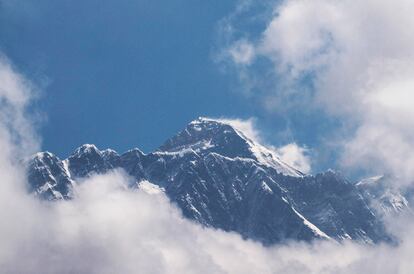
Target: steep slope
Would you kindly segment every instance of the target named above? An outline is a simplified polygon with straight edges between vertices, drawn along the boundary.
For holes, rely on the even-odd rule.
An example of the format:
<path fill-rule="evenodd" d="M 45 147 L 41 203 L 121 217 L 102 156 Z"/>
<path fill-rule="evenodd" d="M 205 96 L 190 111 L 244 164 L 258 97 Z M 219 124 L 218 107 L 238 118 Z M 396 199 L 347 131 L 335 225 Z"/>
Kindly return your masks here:
<path fill-rule="evenodd" d="M 79 148 L 67 159 L 62 161 L 49 153 L 45 156 L 35 155 L 28 164 L 30 188 L 35 193 L 43 193 L 46 187 L 51 194 L 40 195 L 46 199 L 68 199 L 72 197 L 72 185 L 80 179 L 96 173 L 104 173 L 115 168 L 123 168 L 135 181 L 131 188 L 137 187 L 149 191 L 158 192 L 163 191 L 182 211 L 184 216 L 204 225 L 240 233 L 242 236 L 260 241 L 265 244 L 279 243 L 288 240 L 298 240 L 329 239 L 340 240 L 348 238 L 364 242 L 379 242 L 385 240 L 390 240 L 380 219 L 376 217 L 355 185 L 350 183 L 340 175 L 331 171 L 314 176 L 306 175 L 281 161 L 274 152 L 257 143 L 228 121 L 200 118 L 187 125 L 185 129 L 167 141 L 155 152 L 144 154 L 137 148 L 120 155 L 112 150 L 99 151 L 94 145 L 85 145 Z"/>
<path fill-rule="evenodd" d="M 59 158 L 48 152 L 41 152 L 34 155 L 27 163 L 28 169 L 28 177 L 30 190 L 43 199 L 49 200 L 64 199 L 72 198 L 73 194 L 72 191 L 74 182 L 72 179 L 66 164 L 59 159 Z"/>

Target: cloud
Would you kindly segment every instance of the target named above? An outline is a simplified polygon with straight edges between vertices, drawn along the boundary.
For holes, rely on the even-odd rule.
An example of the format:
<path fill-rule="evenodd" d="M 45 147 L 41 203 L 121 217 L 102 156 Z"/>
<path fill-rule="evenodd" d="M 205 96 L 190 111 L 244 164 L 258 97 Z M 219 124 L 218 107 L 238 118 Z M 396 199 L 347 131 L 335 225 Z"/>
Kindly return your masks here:
<path fill-rule="evenodd" d="M 407 0 L 388 1 L 384 0 L 351 1 L 323 0 L 308 1 L 304 0 L 290 0 L 276 3 L 273 14 L 257 40 L 242 42 L 249 45 L 255 52 L 248 54 L 259 59 L 265 59 L 271 62 L 274 82 L 264 79 L 273 85 L 265 95 L 261 94 L 268 109 L 284 110 L 288 113 L 300 109 L 311 111 L 322 109 L 328 117 L 339 118 L 349 131 L 338 142 L 343 152 L 340 161 L 344 167 L 379 173 L 390 173 L 400 177 L 401 182 L 410 182 L 414 176 L 414 126 L 413 112 L 414 106 L 414 81 L 414 33 L 410 31 L 414 24 L 414 2 Z M 258 67 L 250 64 L 252 75 Z M 333 135 L 339 129 L 332 128 Z M 239 68 L 245 74 L 247 69 Z M 238 66 L 237 58 L 233 58 Z"/>
<path fill-rule="evenodd" d="M 2 145 L 2 155 L 8 160 L 11 155 L 21 156 L 25 153 L 30 152 L 35 152 L 38 148 L 38 138 L 33 129 L 33 120 L 29 122 L 27 118 L 28 114 L 27 109 L 29 102 L 36 96 L 36 92 L 34 86 L 17 72 L 7 58 L 0 53 L 0 135 L 3 142 L 10 142 L 16 145 L 12 146 Z"/>
<path fill-rule="evenodd" d="M 316 242 L 312 244 L 299 243 L 276 247 L 266 247 L 254 242 L 244 240 L 236 234 L 205 228 L 182 218 L 178 210 L 172 206 L 163 194 L 148 194 L 142 191 L 131 191 L 126 188 L 129 179 L 121 172 L 114 172 L 106 175 L 96 176 L 83 182 L 77 190 L 77 195 L 75 200 L 50 204 L 43 203 L 31 198 L 13 197 L 20 210 L 14 210 L 13 217 L 2 225 L 2 233 L 0 239 L 3 248 L 0 254 L 0 265 L 4 273 L 183 273 L 359 273 L 366 271 L 377 273 L 409 273 L 410 267 L 408 257 L 410 249 L 404 250 L 407 246 L 396 248 L 385 246 L 372 247 L 349 243 L 339 244 L 328 242 Z M 377 259 L 387 257 L 383 262 Z"/>
<path fill-rule="evenodd" d="M 233 60 L 236 64 L 242 64 L 246 65 L 250 64 L 253 60 L 255 56 L 255 50 L 253 45 L 247 41 L 243 39 L 238 41 L 232 45 L 230 49 L 228 50 Z"/>
<path fill-rule="evenodd" d="M 205 228 L 182 218 L 178 210 L 172 206 L 163 194 L 148 194 L 142 191 L 131 191 L 126 188 L 129 179 L 119 171 L 105 175 L 96 176 L 83 182 L 77 190 L 77 196 L 73 201 L 59 202 L 49 205 L 27 197 L 23 199 L 19 196 L 13 197 L 20 210 L 14 210 L 12 218 L 3 224 L 0 239 L 3 248 L 0 254 L 0 266 L 5 273 L 162 273 L 333 273 L 410 273 L 412 265 L 410 258 L 412 250 L 407 243 L 398 248 L 386 246 L 364 246 L 348 242 L 341 244 L 329 242 L 316 242 L 312 244 L 294 243 L 284 246 L 266 247 L 254 242 L 244 240 L 236 234 Z"/>
<path fill-rule="evenodd" d="M 309 154 L 309 150 L 305 147 L 301 147 L 296 144 L 297 143 L 291 143 L 284 146 L 275 149 L 281 160 L 293 167 L 303 172 L 304 173 L 309 173 L 311 170 L 311 160 Z"/>
<path fill-rule="evenodd" d="M 241 132 L 248 138 L 254 141 L 259 143 L 263 141 L 260 133 L 255 124 L 256 123 L 254 118 L 244 119 L 246 120 L 240 119 L 221 118 L 217 120 L 223 123 L 231 125 L 232 127 Z"/>

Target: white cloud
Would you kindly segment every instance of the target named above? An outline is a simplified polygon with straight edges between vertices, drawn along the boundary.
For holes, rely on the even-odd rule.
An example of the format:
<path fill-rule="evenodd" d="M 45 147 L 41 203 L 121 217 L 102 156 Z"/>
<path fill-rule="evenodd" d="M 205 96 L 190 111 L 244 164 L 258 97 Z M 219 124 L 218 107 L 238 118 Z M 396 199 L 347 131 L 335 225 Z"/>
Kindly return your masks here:
<path fill-rule="evenodd" d="M 28 104 L 35 94 L 33 86 L 14 70 L 7 58 L 0 53 L 0 136 L 2 141 L 20 144 L 17 146 L 12 146 L 2 145 L 2 155 L 8 159 L 12 154 L 20 157 L 24 153 L 33 152 L 38 149 L 37 143 L 38 139 L 33 130 L 32 122 L 28 122 L 26 110 Z"/>
<path fill-rule="evenodd" d="M 250 118 L 245 120 L 241 119 L 240 119 L 219 118 L 221 119 L 216 119 L 219 121 L 230 125 L 234 128 L 241 132 L 248 138 L 256 142 L 261 143 L 262 141 L 259 130 L 256 128 L 255 124 L 255 120 L 254 118 Z"/>
<path fill-rule="evenodd" d="M 388 1 L 384 0 L 350 1 L 328 0 L 289 0 L 277 4 L 272 17 L 257 42 L 253 43 L 254 56 L 265 57 L 273 63 L 275 76 L 278 80 L 273 99 L 266 99 L 266 104 L 278 109 L 306 108 L 310 110 L 316 106 L 325 110 L 327 114 L 340 118 L 352 129 L 342 142 L 344 153 L 342 158 L 344 166 L 360 168 L 363 162 L 365 169 L 381 173 L 392 173 L 400 177 L 403 182 L 411 181 L 414 176 L 414 126 L 413 112 L 414 106 L 414 34 L 411 30 L 414 26 L 414 2 L 407 0 Z M 309 88 L 310 78 L 313 88 Z"/>
<path fill-rule="evenodd" d="M 291 143 L 284 146 L 275 149 L 281 160 L 293 167 L 303 172 L 304 173 L 309 173 L 311 170 L 311 160 L 310 158 L 308 149 L 305 147 L 301 147 L 295 143 Z"/>
<path fill-rule="evenodd" d="M 260 244 L 244 240 L 238 235 L 217 230 L 204 228 L 182 218 L 177 209 L 171 205 L 163 194 L 153 195 L 140 191 L 132 192 L 126 189 L 128 179 L 121 173 L 116 172 L 105 175 L 96 176 L 82 183 L 74 200 L 46 205 L 21 193 L 13 197 L 17 205 L 7 222 L 2 224 L 0 264 L 5 273 L 176 273 L 347 273 L 359 273 L 367 271 L 378 273 L 410 273 L 412 266 L 409 259 L 411 248 L 403 244 L 400 249 L 384 246 L 373 247 L 347 243 L 341 245 L 329 242 L 316 242 L 312 244 L 299 243 L 276 247 L 264 247 Z"/>
<path fill-rule="evenodd" d="M 316 242 L 312 244 L 299 243 L 276 247 L 264 247 L 260 244 L 244 240 L 238 235 L 217 230 L 204 228 L 182 218 L 177 209 L 171 205 L 163 194 L 153 195 L 140 191 L 132 192 L 126 189 L 128 179 L 122 173 L 117 172 L 104 175 L 96 176 L 84 182 L 77 191 L 77 196 L 74 200 L 46 205 L 21 193 L 13 196 L 15 202 L 12 212 L 3 224 L 0 239 L 3 248 L 0 253 L 0 264 L 4 273 L 139 273 L 304 273 L 410 273 L 413 266 L 410 260 L 412 249 L 409 241 L 398 248 L 384 246 L 362 246 L 350 243 L 341 245 L 329 242 Z M 3 219 L 5 210 L 11 210 L 11 206 L 0 211 Z"/>

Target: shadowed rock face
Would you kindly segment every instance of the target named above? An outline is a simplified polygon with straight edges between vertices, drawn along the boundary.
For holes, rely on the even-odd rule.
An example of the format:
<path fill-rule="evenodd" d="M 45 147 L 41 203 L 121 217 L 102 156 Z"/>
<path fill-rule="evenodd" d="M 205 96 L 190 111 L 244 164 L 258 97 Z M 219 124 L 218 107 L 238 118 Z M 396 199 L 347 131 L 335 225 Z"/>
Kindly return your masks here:
<path fill-rule="evenodd" d="M 44 200 L 72 199 L 73 195 L 72 189 L 78 184 L 79 180 L 97 173 L 102 174 L 116 168 L 123 168 L 135 181 L 130 188 L 140 187 L 142 181 L 148 181 L 165 191 L 166 195 L 181 209 L 184 216 L 203 225 L 240 233 L 244 237 L 257 240 L 267 245 L 292 240 L 310 241 L 314 239 L 352 240 L 374 243 L 390 240 L 380 219 L 375 216 L 366 199 L 356 187 L 336 172 L 330 171 L 315 176 L 305 175 L 280 160 L 275 153 L 252 140 L 230 124 L 219 120 L 200 118 L 191 123 L 181 132 L 167 141 L 156 152 L 145 154 L 136 148 L 121 155 L 112 150 L 99 151 L 94 145 L 83 145 L 63 161 L 48 152 L 38 153 L 28 161 L 28 175 L 31 191 Z"/>

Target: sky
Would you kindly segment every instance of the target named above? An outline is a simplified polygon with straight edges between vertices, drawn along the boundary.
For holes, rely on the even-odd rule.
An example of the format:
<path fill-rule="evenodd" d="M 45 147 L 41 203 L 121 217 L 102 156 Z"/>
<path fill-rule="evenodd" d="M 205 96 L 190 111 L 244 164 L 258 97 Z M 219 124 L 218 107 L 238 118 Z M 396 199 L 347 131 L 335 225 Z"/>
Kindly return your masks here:
<path fill-rule="evenodd" d="M 200 116 L 248 119 L 254 117 L 268 143 L 280 146 L 298 139 L 303 143 L 316 143 L 315 138 L 304 131 L 293 134 L 287 127 L 292 116 L 270 114 L 258 103 L 256 98 L 243 94 L 236 74 L 220 58 L 226 41 L 222 29 L 226 19 L 237 9 L 238 1 L 186 1 L 174 0 L 167 3 L 159 1 L 119 1 L 115 9 L 111 1 L 85 1 L 80 5 L 73 5 L 71 1 L 43 1 L 3 1 L 0 10 L 0 49 L 22 73 L 39 87 L 40 95 L 35 104 L 40 120 L 39 126 L 42 138 L 42 149 L 50 151 L 63 158 L 69 155 L 75 148 L 85 143 L 93 143 L 102 148 L 109 147 L 121 152 L 137 146 L 146 153 L 154 150 L 166 140 L 184 128 L 186 124 Z M 301 119 L 296 119 L 295 127 L 304 128 L 308 126 Z M 246 28 L 252 29 L 266 22 L 246 23 Z"/>
<path fill-rule="evenodd" d="M 366 176 L 385 174 L 397 175 L 407 183 L 413 174 L 414 148 L 412 125 L 412 84 L 414 35 L 410 32 L 412 3 L 407 0 L 401 0 L 396 3 L 369 1 L 362 3 L 320 0 L 309 2 L 297 0 L 287 1 L 268 0 L 198 1 L 173 0 L 169 1 L 120 0 L 115 6 L 111 1 L 83 1 L 79 6 L 70 1 L 42 1 L 2 0 L 0 7 L 0 49 L 18 71 L 36 87 L 38 96 L 31 104 L 41 138 L 41 149 L 50 151 L 65 159 L 80 144 L 93 143 L 100 148 L 113 148 L 121 153 L 136 146 L 145 152 L 152 151 L 199 116 L 253 121 L 263 142 L 289 158 L 309 159 L 307 170 L 313 173 L 332 168 L 342 171 L 353 180 Z"/>
<path fill-rule="evenodd" d="M 192 120 L 200 116 L 227 116 L 244 117 L 253 116 L 254 110 L 245 99 L 229 92 L 231 84 L 225 75 L 221 73 L 213 58 L 217 24 L 220 19 L 226 16 L 235 7 L 235 1 L 191 1 L 175 0 L 171 1 L 121 0 L 114 6 L 112 1 L 83 1 L 75 6 L 72 1 L 7 1 L 2 1 L 0 12 L 0 48 L 25 75 L 41 87 L 42 94 L 37 102 L 46 119 L 41 123 L 42 147 L 65 157 L 82 143 L 93 143 L 102 148 L 110 147 L 122 152 L 136 146 L 147 152 L 152 151 Z"/>

